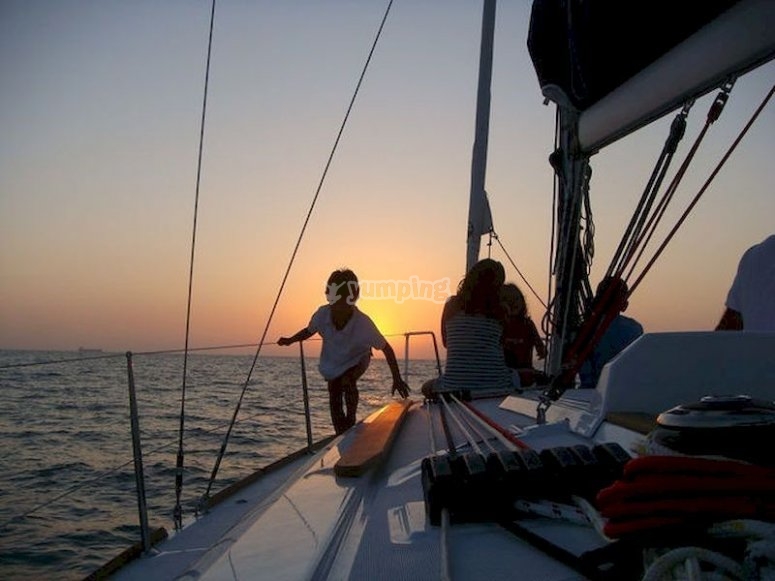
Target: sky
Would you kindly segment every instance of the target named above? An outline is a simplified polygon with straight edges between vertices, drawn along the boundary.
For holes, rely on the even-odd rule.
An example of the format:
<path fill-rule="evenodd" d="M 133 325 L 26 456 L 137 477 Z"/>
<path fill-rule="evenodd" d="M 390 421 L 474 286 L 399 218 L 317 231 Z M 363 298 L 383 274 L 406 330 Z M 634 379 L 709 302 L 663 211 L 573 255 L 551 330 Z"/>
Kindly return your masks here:
<path fill-rule="evenodd" d="M 0 348 L 142 350 L 180 349 L 185 343 L 189 271 L 191 263 L 198 152 L 210 10 L 210 1 L 2 0 L 0 12 Z M 332 270 L 347 266 L 372 287 L 359 302 L 403 357 L 404 331 L 437 331 L 443 300 L 463 275 L 482 3 L 458 0 L 402 0 L 394 4 L 307 227 L 266 336 L 268 344 L 301 329 L 324 299 L 325 281 Z M 387 4 L 385 0 L 218 1 L 216 11 L 196 227 L 189 343 L 192 347 L 250 344 L 260 340 L 333 144 Z M 712 329 L 718 320 L 741 253 L 775 231 L 775 112 L 771 104 L 633 297 L 628 310 L 650 332 Z M 552 213 L 552 173 L 547 161 L 554 141 L 554 108 L 544 104 L 526 47 L 530 3 L 515 0 L 498 4 L 487 186 L 498 239 L 542 300 L 546 301 Z M 592 184 L 596 239 L 593 285 L 605 269 L 667 136 L 669 118 L 594 155 Z M 772 62 L 738 81 L 725 111 L 702 147 L 705 160 L 689 175 L 674 204 L 682 210 L 775 81 Z M 710 103 L 708 97 L 696 103 L 681 155 L 697 133 Z M 426 357 L 433 353 L 429 336 L 413 339 L 411 356 Z M 507 265 L 507 278 L 525 286 L 497 245 L 490 254 Z M 393 281 L 404 295 L 377 296 L 378 284 Z M 261 353 L 295 355 L 298 350 L 268 345 Z M 544 313 L 538 298 L 527 296 L 534 320 Z"/>

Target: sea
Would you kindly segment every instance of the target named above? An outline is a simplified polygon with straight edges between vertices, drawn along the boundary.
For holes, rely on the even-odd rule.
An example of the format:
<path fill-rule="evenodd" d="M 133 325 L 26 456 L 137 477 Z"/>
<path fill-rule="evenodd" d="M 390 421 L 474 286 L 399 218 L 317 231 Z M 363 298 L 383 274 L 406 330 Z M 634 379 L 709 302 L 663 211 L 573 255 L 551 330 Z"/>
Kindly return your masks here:
<path fill-rule="evenodd" d="M 317 371 L 317 360 L 285 357 L 258 357 L 242 355 L 203 353 L 105 353 L 98 351 L 61 352 L 0 350 L 0 578 L 6 581 L 36 579 L 83 579 L 140 539 L 130 412 L 130 374 L 134 384 L 150 527 L 174 530 L 173 511 L 176 504 L 175 477 L 181 430 L 183 434 L 183 483 L 180 495 L 184 518 L 193 516 L 196 504 L 210 486 L 210 494 L 307 445 L 303 384 L 307 385 L 313 442 L 332 434 L 325 383 Z M 390 401 L 391 376 L 386 361 L 376 357 L 359 383 L 358 420 Z M 436 361 L 417 360 L 409 362 L 407 380 L 416 395 L 422 382 L 436 374 Z M 239 406 L 219 468 L 213 477 L 214 465 Z M 405 361 L 400 361 L 402 375 L 406 372 Z"/>

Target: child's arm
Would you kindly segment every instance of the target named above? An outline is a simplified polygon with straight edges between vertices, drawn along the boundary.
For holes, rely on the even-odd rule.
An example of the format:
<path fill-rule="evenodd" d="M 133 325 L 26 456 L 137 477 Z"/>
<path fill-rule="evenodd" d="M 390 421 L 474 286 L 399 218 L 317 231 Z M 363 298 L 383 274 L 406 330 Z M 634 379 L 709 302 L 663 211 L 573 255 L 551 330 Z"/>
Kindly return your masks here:
<path fill-rule="evenodd" d="M 306 327 L 290 337 L 282 337 L 276 342 L 280 346 L 287 346 L 292 344 L 296 342 L 305 340 L 311 337 L 314 333 L 310 332 Z"/>
<path fill-rule="evenodd" d="M 408 396 L 410 389 L 408 385 L 401 377 L 397 360 L 394 351 L 389 343 L 385 341 L 385 346 L 382 350 L 391 372 L 393 379 L 391 394 L 393 396 L 397 390 L 402 398 L 406 398 Z"/>

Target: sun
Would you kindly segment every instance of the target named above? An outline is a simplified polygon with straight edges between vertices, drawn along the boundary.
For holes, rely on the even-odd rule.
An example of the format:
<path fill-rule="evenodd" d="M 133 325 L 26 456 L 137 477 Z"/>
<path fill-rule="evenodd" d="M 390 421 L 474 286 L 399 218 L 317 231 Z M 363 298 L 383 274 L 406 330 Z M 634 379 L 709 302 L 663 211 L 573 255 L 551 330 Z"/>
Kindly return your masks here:
<path fill-rule="evenodd" d="M 442 306 L 429 301 L 406 301 L 400 304 L 394 301 L 384 300 L 364 299 L 359 302 L 359 308 L 369 316 L 394 349 L 399 357 L 404 357 L 405 339 L 405 333 L 429 332 L 433 333 L 440 349 L 439 325 Z M 410 357 L 424 359 L 436 357 L 433 345 L 433 338 L 429 335 L 413 336 L 410 340 Z"/>

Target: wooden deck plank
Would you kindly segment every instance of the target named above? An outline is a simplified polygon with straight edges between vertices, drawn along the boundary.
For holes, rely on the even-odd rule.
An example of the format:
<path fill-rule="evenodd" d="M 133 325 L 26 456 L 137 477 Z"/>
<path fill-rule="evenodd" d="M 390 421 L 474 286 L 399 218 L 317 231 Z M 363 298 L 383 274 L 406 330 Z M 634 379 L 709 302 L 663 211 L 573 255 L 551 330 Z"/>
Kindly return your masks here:
<path fill-rule="evenodd" d="M 334 471 L 337 476 L 350 477 L 356 477 L 363 474 L 380 461 L 383 456 L 388 452 L 405 416 L 413 401 L 407 399 L 393 401 L 370 416 L 360 424 L 354 427 L 355 432 L 354 439 L 335 464 Z"/>

